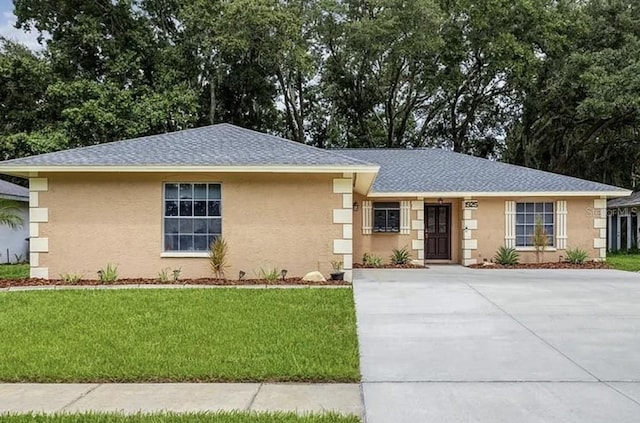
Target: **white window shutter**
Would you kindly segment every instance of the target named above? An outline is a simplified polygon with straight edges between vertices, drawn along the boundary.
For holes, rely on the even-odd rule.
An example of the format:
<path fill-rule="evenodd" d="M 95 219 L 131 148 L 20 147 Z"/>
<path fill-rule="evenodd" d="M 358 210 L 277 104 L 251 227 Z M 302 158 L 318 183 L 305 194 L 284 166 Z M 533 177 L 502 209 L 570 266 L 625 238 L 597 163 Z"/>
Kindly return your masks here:
<path fill-rule="evenodd" d="M 372 233 L 372 201 L 362 201 L 362 233 L 366 235 Z"/>
<path fill-rule="evenodd" d="M 556 248 L 559 250 L 563 250 L 567 248 L 567 202 L 563 200 L 560 200 L 556 202 L 555 224 L 556 238 Z"/>
<path fill-rule="evenodd" d="M 507 248 L 511 248 L 515 247 L 516 243 L 515 229 L 516 201 L 505 201 L 505 245 Z"/>
<path fill-rule="evenodd" d="M 411 228 L 410 210 L 411 202 L 409 201 L 402 201 L 400 205 L 401 205 L 400 221 L 400 233 L 406 235 L 410 234 Z"/>

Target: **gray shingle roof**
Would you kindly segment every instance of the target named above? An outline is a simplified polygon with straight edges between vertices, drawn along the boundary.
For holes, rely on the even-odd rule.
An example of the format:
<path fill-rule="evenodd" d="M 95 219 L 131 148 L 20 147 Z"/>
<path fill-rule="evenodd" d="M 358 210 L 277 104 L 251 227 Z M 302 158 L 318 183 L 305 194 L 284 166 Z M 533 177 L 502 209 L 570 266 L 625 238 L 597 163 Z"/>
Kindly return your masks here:
<path fill-rule="evenodd" d="M 4 180 L 0 180 L 0 198 L 4 198 L 23 199 L 28 202 L 29 194 L 29 190 L 23 187 L 9 182 Z"/>
<path fill-rule="evenodd" d="M 617 207 L 625 207 L 640 206 L 640 190 L 631 194 L 631 196 L 627 197 L 618 198 L 609 200 L 607 204 L 608 208 Z"/>
<path fill-rule="evenodd" d="M 475 157 L 440 149 L 389 150 L 385 149 L 343 149 L 338 151 L 353 158 L 379 164 L 381 168 L 373 184 L 372 192 L 384 193 L 405 192 L 427 193 L 466 192 L 591 192 L 607 192 L 618 191 L 624 194 L 626 190 L 616 187 L 580 179 Z"/>
<path fill-rule="evenodd" d="M 0 162 L 0 172 L 3 166 L 161 166 L 246 166 L 275 165 L 358 166 L 369 165 L 361 161 L 330 151 L 317 148 L 270 135 L 227 124 L 218 124 L 209 126 L 115 142 L 79 148 Z"/>

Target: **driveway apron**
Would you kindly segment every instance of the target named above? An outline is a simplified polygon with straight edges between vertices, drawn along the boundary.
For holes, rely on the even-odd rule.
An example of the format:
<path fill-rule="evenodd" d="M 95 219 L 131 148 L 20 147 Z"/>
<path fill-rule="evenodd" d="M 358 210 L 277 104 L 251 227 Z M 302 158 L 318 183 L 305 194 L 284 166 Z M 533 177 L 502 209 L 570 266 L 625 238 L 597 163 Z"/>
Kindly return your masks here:
<path fill-rule="evenodd" d="M 473 270 L 458 266 L 435 266 L 424 270 L 360 270 L 355 273 L 354 284 L 366 419 L 367 423 L 435 422 L 522 423 L 537 422 L 640 422 L 640 275 L 610 270 Z"/>

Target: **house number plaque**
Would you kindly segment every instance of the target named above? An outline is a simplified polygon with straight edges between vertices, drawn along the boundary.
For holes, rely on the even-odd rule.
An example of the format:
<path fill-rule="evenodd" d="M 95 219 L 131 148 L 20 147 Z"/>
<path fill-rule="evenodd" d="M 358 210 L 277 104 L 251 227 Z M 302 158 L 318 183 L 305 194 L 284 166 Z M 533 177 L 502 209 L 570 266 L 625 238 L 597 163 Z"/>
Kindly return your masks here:
<path fill-rule="evenodd" d="M 477 209 L 478 207 L 478 201 L 476 200 L 466 200 L 468 201 L 464 201 L 464 208 L 467 209 Z"/>

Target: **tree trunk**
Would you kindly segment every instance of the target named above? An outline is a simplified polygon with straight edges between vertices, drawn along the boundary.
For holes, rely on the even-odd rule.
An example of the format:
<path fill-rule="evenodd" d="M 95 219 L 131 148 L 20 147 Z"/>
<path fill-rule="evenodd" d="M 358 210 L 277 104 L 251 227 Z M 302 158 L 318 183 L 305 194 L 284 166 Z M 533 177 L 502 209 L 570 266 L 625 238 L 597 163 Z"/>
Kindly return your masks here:
<path fill-rule="evenodd" d="M 215 112 L 217 105 L 217 101 L 215 91 L 214 81 L 212 79 L 210 82 L 210 109 L 209 116 L 210 124 L 215 124 Z"/>

